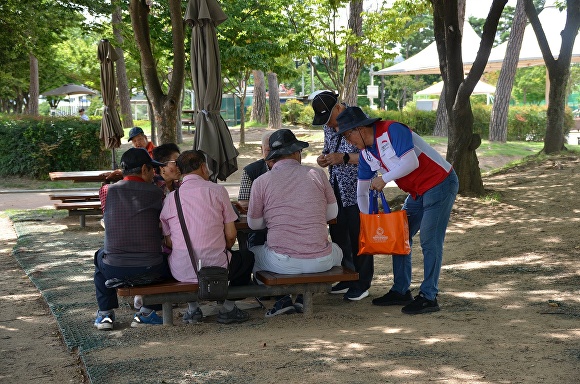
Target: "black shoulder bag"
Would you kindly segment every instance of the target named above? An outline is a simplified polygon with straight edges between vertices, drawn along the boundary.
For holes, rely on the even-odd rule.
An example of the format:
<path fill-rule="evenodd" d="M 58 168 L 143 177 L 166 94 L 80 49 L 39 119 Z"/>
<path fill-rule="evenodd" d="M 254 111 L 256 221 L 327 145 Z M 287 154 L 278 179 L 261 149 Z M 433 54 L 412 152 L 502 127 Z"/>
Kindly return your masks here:
<path fill-rule="evenodd" d="M 213 266 L 206 266 L 198 268 L 190 238 L 184 218 L 179 196 L 179 189 L 175 189 L 175 199 L 177 211 L 183 234 L 188 250 L 194 270 L 198 278 L 198 298 L 202 300 L 215 301 L 222 301 L 227 298 L 228 290 L 228 283 L 229 267 L 230 261 L 226 250 L 224 250 L 228 263 L 228 268 Z"/>

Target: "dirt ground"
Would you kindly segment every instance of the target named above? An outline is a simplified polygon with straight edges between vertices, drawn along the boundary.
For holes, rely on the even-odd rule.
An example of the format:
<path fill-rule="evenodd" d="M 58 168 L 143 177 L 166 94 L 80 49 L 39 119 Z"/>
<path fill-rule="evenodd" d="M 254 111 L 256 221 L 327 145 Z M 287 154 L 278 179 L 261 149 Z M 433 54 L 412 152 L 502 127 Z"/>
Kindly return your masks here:
<path fill-rule="evenodd" d="M 458 197 L 448 229 L 440 285 L 440 312 L 414 316 L 403 315 L 398 307 L 374 307 L 370 300 L 385 293 L 393 282 L 390 256 L 375 256 L 375 276 L 369 297 L 359 302 L 344 302 L 339 295 L 322 294 L 314 296 L 315 312 L 309 319 L 297 314 L 264 319 L 265 309 L 250 309 L 251 320 L 246 323 L 232 326 L 219 325 L 211 315 L 198 325 L 182 325 L 178 318 L 183 306 L 174 310 L 177 327 L 130 328 L 132 309 L 125 305 L 117 312 L 118 326 L 113 332 L 100 332 L 98 336 L 106 338 L 108 347 L 90 351 L 85 362 L 120 368 L 109 376 L 109 382 L 130 383 L 276 383 L 280 382 L 399 383 L 577 383 L 580 362 L 580 243 L 578 232 L 580 218 L 580 157 L 569 155 L 511 169 L 503 173 L 483 177 L 489 198 Z M 12 249 L 16 242 L 11 224 L 5 215 L 0 215 L 0 319 L 1 357 L 0 382 L 87 382 L 88 378 L 76 352 L 67 350 L 56 322 L 43 298 L 12 256 Z M 103 238 L 96 218 L 87 219 L 87 228 L 80 229 L 76 218 L 61 218 L 42 225 L 58 230 L 58 240 L 65 244 L 88 243 L 97 245 Z M 416 294 L 422 278 L 421 251 L 417 240 L 414 245 L 412 292 Z M 242 165 L 258 155 L 257 145 L 251 144 L 240 149 Z M 94 312 L 86 312 L 86 332 L 90 335 L 98 332 L 91 329 Z M 393 187 L 387 193 L 391 199 L 402 192 Z M 482 168 L 502 165 L 487 159 Z M 256 144 L 260 135 L 257 131 L 251 142 Z"/>

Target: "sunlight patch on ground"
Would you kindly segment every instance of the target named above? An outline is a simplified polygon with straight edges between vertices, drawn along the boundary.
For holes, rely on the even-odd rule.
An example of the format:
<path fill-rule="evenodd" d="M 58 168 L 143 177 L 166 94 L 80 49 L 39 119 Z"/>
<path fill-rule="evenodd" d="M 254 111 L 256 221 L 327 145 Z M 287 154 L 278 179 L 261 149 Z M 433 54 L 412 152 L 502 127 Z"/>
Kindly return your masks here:
<path fill-rule="evenodd" d="M 406 333 L 404 334 L 411 333 L 411 332 L 402 328 L 398 328 L 378 327 L 372 327 L 368 329 L 375 332 L 380 332 L 384 334 L 401 334 Z"/>
<path fill-rule="evenodd" d="M 455 294 L 451 294 L 451 296 L 454 296 L 467 299 L 479 299 L 490 300 L 495 299 L 499 296 L 507 296 L 498 293 L 490 294 L 492 293 L 472 292 L 462 292 Z"/>
<path fill-rule="evenodd" d="M 406 368 L 397 368 L 384 373 L 383 376 L 388 377 L 409 378 L 409 377 L 423 375 L 424 371 L 416 369 Z"/>
<path fill-rule="evenodd" d="M 580 329 L 571 329 L 567 330 L 562 330 L 558 333 L 553 332 L 549 333 L 543 334 L 545 337 L 557 339 L 562 340 L 576 339 L 580 339 Z"/>
<path fill-rule="evenodd" d="M 481 261 L 475 261 L 462 263 L 443 266 L 442 269 L 446 269 L 469 270 L 489 268 L 501 266 L 507 266 L 512 265 L 525 264 L 529 263 L 533 261 L 539 262 L 543 257 L 539 255 L 534 255 L 530 254 L 530 255 L 519 256 L 515 257 L 510 257 L 497 260 L 492 260 L 483 262 Z"/>
<path fill-rule="evenodd" d="M 465 335 L 451 334 L 444 335 L 446 334 L 443 335 L 434 336 L 427 338 L 422 338 L 421 337 L 420 342 L 426 345 L 431 345 L 439 343 L 460 342 L 465 340 Z"/>
<path fill-rule="evenodd" d="M 0 301 L 1 300 L 8 302 L 18 302 L 26 300 L 33 300 L 38 298 L 39 297 L 39 293 L 37 292 L 33 292 L 35 293 L 27 294 L 12 294 L 8 296 L 4 296 L 0 297 Z"/>

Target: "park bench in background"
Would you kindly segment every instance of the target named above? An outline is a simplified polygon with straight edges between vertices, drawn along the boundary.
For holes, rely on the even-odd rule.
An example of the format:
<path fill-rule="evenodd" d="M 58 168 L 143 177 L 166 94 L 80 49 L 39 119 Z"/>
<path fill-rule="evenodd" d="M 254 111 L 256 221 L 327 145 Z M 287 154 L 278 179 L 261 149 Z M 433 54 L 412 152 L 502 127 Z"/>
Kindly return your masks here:
<path fill-rule="evenodd" d="M 313 305 L 312 294 L 317 293 L 325 293 L 330 292 L 333 283 L 341 281 L 358 281 L 358 273 L 342 267 L 337 266 L 328 271 L 319 273 L 287 275 L 274 273 L 266 271 L 259 271 L 255 273 L 255 278 L 264 284 L 262 285 L 254 285 L 230 287 L 228 291 L 228 298 L 274 296 L 292 294 L 303 294 L 304 300 L 304 313 L 306 317 L 313 313 Z M 162 304 L 164 325 L 173 325 L 173 314 L 172 307 L 173 303 L 184 303 L 197 300 L 197 284 L 172 281 L 156 284 L 141 286 L 117 288 L 117 294 L 122 297 L 139 295 L 143 296 L 143 305 Z"/>
<path fill-rule="evenodd" d="M 95 201 L 71 201 L 56 203 L 54 205 L 57 210 L 65 209 L 69 211 L 69 216 L 79 216 L 80 220 L 80 226 L 84 228 L 86 224 L 85 215 L 102 215 L 101 204 L 99 200 Z"/>
<path fill-rule="evenodd" d="M 84 190 L 82 191 L 75 191 L 59 192 L 50 194 L 49 197 L 52 200 L 61 200 L 61 202 L 67 202 L 90 201 L 99 201 L 99 190 L 89 191 Z"/>

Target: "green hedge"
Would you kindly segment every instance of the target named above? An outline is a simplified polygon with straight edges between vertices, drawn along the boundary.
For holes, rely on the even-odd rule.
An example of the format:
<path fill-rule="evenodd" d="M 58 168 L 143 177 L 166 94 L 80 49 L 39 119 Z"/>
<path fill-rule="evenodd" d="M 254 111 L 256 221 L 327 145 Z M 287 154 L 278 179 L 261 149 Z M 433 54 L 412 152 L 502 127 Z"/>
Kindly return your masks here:
<path fill-rule="evenodd" d="M 50 171 L 77 171 L 101 169 L 110 167 L 110 151 L 102 149 L 102 143 L 99 138 L 100 121 L 81 121 L 78 117 L 56 118 L 16 118 L 12 116 L 0 118 L 0 176 L 29 176 L 40 179 L 47 179 Z"/>
<path fill-rule="evenodd" d="M 548 107 L 542 106 L 530 106 L 510 106 L 508 114 L 507 141 L 543 141 L 546 131 L 547 119 L 546 112 Z M 368 115 L 372 117 L 380 117 L 384 120 L 395 120 L 403 122 L 411 127 L 416 132 L 421 135 L 432 135 L 433 133 L 436 121 L 436 111 L 422 111 L 414 109 L 414 104 L 408 103 L 406 107 L 401 111 L 388 111 L 372 110 L 368 108 L 363 108 Z M 483 139 L 489 138 L 489 124 L 491 116 L 492 105 L 472 105 L 472 112 L 474 117 L 473 132 L 480 134 Z M 564 126 L 564 133 L 567 133 L 574 125 L 573 115 L 571 110 L 567 107 L 566 112 Z"/>

